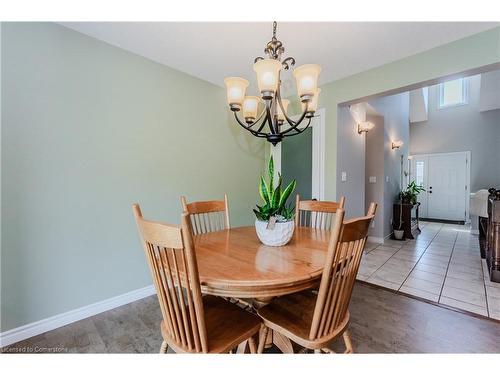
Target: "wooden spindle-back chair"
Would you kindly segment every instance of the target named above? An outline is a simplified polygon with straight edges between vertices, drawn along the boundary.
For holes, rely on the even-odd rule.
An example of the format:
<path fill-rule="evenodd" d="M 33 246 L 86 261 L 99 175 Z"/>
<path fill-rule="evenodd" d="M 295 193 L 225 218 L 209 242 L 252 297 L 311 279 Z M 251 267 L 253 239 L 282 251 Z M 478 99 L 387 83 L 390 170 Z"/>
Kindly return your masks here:
<path fill-rule="evenodd" d="M 183 214 L 181 227 L 145 220 L 138 204 L 133 204 L 133 210 L 157 293 L 163 319 L 160 325 L 163 341 L 160 352 L 164 354 L 169 346 L 176 352 L 201 353 L 220 353 L 227 352 L 247 341 L 252 353 L 256 351 L 256 344 L 253 337 L 259 332 L 261 321 L 257 316 L 241 309 L 221 298 L 212 296 L 202 296 L 195 252 L 188 214 Z"/>
<path fill-rule="evenodd" d="M 183 195 L 181 198 L 181 203 L 183 211 L 188 213 L 191 221 L 191 225 L 194 235 L 210 232 L 222 230 L 230 228 L 228 200 L 226 193 L 224 196 L 224 200 L 202 201 L 187 203 L 186 199 Z"/>
<path fill-rule="evenodd" d="M 327 255 L 318 292 L 307 291 L 278 298 L 270 304 L 260 309 L 258 313 L 264 321 L 265 326 L 260 339 L 265 340 L 269 328 L 287 337 L 291 340 L 307 348 L 327 352 L 332 352 L 327 346 L 342 333 L 346 347 L 346 353 L 352 353 L 353 349 L 350 336 L 347 330 L 349 319 L 348 308 L 362 254 L 367 237 L 370 223 L 375 215 L 376 203 L 371 203 L 366 216 L 343 221 L 344 210 L 339 208 L 336 212 Z"/>
<path fill-rule="evenodd" d="M 345 197 L 340 198 L 339 202 L 327 201 L 305 200 L 301 201 L 298 193 L 296 197 L 295 216 L 295 226 L 311 227 L 313 228 L 327 230 L 331 228 L 333 224 L 333 220 L 338 209 L 344 209 Z"/>

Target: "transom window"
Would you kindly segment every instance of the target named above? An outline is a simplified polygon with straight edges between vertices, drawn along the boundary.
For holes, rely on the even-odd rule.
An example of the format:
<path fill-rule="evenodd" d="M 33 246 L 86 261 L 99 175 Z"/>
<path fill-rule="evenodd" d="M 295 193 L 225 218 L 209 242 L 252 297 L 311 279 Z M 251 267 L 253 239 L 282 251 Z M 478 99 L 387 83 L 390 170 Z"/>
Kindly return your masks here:
<path fill-rule="evenodd" d="M 439 108 L 443 108 L 461 105 L 468 104 L 468 81 L 466 78 L 462 78 L 439 84 Z"/>

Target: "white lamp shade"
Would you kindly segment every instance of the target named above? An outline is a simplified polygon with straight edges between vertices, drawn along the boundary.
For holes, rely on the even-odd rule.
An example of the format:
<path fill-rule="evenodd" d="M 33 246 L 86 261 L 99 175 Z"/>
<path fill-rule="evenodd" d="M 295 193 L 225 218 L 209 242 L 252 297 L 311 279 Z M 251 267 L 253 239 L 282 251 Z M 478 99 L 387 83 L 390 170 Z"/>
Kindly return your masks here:
<path fill-rule="evenodd" d="M 245 119 L 255 119 L 257 116 L 258 108 L 260 100 L 260 98 L 256 96 L 247 96 L 244 98 L 243 105 L 243 115 Z"/>
<path fill-rule="evenodd" d="M 277 119 L 280 121 L 284 121 L 285 119 L 285 117 L 281 108 L 279 104 L 280 103 L 276 103 L 277 115 Z M 283 99 L 281 100 L 285 114 L 289 105 L 290 101 L 286 99 Z"/>
<path fill-rule="evenodd" d="M 227 101 L 229 106 L 236 105 L 241 107 L 243 103 L 245 97 L 245 93 L 249 83 L 248 81 L 242 78 L 238 77 L 226 77 L 224 81 L 227 91 Z"/>
<path fill-rule="evenodd" d="M 297 86 L 298 96 L 301 98 L 305 96 L 313 96 L 317 89 L 317 84 L 319 75 L 321 71 L 321 67 L 316 64 L 307 64 L 299 67 L 294 70 L 293 74 L 296 80 Z"/>
<path fill-rule="evenodd" d="M 277 89 L 279 81 L 279 73 L 281 69 L 282 65 L 278 60 L 270 59 L 264 59 L 256 61 L 253 67 L 256 73 L 257 77 L 258 86 L 261 93 L 275 93 Z"/>
<path fill-rule="evenodd" d="M 312 98 L 309 102 L 303 102 L 301 103 L 302 109 L 302 111 L 304 111 L 307 104 L 307 112 L 314 112 L 317 110 L 319 97 L 321 90 L 322 89 L 318 88 L 317 89 Z"/>

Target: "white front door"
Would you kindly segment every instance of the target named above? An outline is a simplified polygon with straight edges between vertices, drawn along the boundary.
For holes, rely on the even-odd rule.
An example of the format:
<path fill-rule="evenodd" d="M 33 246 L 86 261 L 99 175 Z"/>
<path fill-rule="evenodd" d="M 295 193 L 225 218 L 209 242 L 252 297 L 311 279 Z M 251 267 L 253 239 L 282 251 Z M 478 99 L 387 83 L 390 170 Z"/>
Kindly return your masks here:
<path fill-rule="evenodd" d="M 469 173 L 469 152 L 456 152 L 454 153 L 431 154 L 425 155 L 414 155 L 412 159 L 412 169 L 411 174 L 416 183 L 424 187 L 427 190 L 419 195 L 418 200 L 421 204 L 419 213 L 421 218 L 464 221 L 468 221 Z"/>
<path fill-rule="evenodd" d="M 450 220 L 465 220 L 466 210 L 466 200 L 464 196 L 467 189 L 466 178 L 466 170 L 467 158 L 465 153 L 451 153 L 453 154 L 429 155 L 428 206 L 428 215 L 430 218 Z"/>

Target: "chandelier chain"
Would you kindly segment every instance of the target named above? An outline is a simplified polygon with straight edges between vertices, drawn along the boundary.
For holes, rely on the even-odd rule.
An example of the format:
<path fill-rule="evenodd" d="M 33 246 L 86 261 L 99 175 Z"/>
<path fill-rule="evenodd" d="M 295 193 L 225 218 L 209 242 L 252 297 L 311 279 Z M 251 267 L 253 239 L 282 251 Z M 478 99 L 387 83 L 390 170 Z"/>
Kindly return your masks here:
<path fill-rule="evenodd" d="M 275 20 L 273 23 L 273 38 L 271 39 L 276 40 L 277 23 Z"/>

